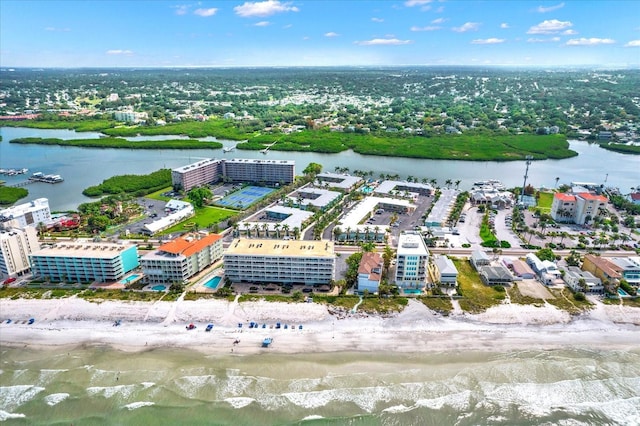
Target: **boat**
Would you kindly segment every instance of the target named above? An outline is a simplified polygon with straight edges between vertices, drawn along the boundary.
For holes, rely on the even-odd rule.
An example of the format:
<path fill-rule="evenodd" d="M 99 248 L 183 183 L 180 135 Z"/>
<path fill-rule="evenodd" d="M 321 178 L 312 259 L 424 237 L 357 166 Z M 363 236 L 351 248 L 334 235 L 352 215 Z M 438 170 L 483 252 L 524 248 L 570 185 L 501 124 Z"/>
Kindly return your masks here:
<path fill-rule="evenodd" d="M 264 339 L 262 343 L 262 347 L 266 348 L 270 346 L 270 345 L 273 341 L 273 338 L 269 337 L 268 337 Z"/>
<path fill-rule="evenodd" d="M 230 152 L 235 150 L 235 146 L 233 147 L 224 147 L 223 150 L 224 153 Z"/>

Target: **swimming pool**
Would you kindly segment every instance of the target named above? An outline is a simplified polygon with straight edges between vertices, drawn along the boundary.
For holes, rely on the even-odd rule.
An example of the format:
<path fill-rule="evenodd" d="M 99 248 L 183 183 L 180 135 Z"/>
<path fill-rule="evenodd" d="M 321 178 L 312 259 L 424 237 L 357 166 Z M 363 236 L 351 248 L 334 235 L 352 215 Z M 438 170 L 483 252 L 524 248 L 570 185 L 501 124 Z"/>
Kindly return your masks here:
<path fill-rule="evenodd" d="M 362 193 L 367 194 L 371 194 L 373 192 L 374 188 L 369 186 L 364 186 L 361 190 Z"/>
<path fill-rule="evenodd" d="M 141 276 L 137 274 L 134 274 L 120 281 L 120 283 L 125 284 L 127 284 L 139 278 Z"/>
<path fill-rule="evenodd" d="M 625 291 L 620 288 L 617 289 L 618 294 L 622 297 L 628 297 L 629 295 L 629 294 L 625 292 Z"/>
<path fill-rule="evenodd" d="M 216 276 L 214 277 L 213 277 L 206 282 L 204 283 L 204 287 L 206 287 L 210 289 L 217 289 L 221 281 L 221 277 L 220 276 Z"/>
<path fill-rule="evenodd" d="M 157 286 L 153 286 L 152 289 L 154 291 L 164 291 L 166 290 L 166 286 L 162 285 L 155 285 Z"/>
<path fill-rule="evenodd" d="M 424 292 L 420 289 L 403 289 L 403 292 L 406 294 L 421 294 Z"/>

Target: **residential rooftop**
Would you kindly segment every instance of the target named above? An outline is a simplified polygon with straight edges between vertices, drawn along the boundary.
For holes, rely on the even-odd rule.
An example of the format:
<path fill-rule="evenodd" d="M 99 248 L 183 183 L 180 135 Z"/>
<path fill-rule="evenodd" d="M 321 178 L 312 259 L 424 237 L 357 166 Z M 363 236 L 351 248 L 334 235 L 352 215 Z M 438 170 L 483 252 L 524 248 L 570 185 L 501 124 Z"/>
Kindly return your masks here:
<path fill-rule="evenodd" d="M 335 255 L 333 242 L 327 240 L 313 241 L 291 240 L 285 241 L 281 240 L 265 239 L 235 238 L 226 251 L 225 255 L 247 255 L 277 257 L 281 256 L 290 257 L 334 257 Z"/>

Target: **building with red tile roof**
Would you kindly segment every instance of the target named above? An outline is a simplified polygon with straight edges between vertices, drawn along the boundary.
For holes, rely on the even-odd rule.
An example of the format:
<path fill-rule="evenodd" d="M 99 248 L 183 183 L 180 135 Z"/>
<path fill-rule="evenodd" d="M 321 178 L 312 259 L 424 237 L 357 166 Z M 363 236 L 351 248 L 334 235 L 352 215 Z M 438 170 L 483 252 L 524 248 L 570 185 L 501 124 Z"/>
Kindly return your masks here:
<path fill-rule="evenodd" d="M 601 209 L 605 208 L 608 199 L 604 196 L 587 192 L 581 192 L 579 193 L 555 193 L 551 208 L 551 216 L 555 221 L 560 222 L 576 223 L 582 225 L 588 223 L 599 214 Z"/>
<path fill-rule="evenodd" d="M 196 234 L 184 237 L 179 237 L 160 246 L 157 250 L 142 257 L 140 262 L 147 282 L 151 284 L 161 284 L 184 283 L 190 278 L 222 258 L 223 254 L 222 236 L 218 234 L 210 234 L 206 235 Z"/>
<path fill-rule="evenodd" d="M 372 293 L 377 292 L 382 276 L 383 259 L 379 253 L 369 252 L 364 252 L 358 270 L 358 284 L 357 288 L 360 292 L 367 290 Z"/>

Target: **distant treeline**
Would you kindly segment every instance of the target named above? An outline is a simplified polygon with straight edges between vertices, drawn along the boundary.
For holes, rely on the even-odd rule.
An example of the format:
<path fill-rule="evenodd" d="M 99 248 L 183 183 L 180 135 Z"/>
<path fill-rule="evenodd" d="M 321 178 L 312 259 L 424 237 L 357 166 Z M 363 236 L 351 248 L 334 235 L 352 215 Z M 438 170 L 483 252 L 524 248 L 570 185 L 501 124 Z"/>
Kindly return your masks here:
<path fill-rule="evenodd" d="M 66 140 L 55 138 L 40 138 L 33 137 L 29 138 L 19 138 L 11 140 L 10 143 L 29 144 L 54 145 L 97 148 L 115 148 L 138 149 L 218 149 L 224 146 L 220 143 L 214 141 L 210 142 L 205 142 L 193 139 L 185 140 L 178 139 L 174 140 L 150 141 L 128 141 L 125 139 L 111 137 L 95 139 L 82 139 Z"/>
<path fill-rule="evenodd" d="M 633 154 L 640 155 L 640 146 L 636 145 L 629 145 L 617 143 L 600 143 L 600 147 L 604 149 L 618 152 L 628 154 Z"/>
<path fill-rule="evenodd" d="M 162 169 L 147 175 L 124 175 L 114 176 L 105 180 L 99 185 L 86 188 L 83 192 L 84 196 L 95 197 L 110 194 L 119 194 L 124 193 L 139 196 L 145 195 L 167 187 L 171 185 L 171 169 Z"/>

